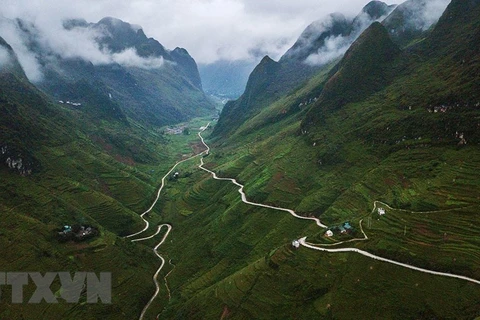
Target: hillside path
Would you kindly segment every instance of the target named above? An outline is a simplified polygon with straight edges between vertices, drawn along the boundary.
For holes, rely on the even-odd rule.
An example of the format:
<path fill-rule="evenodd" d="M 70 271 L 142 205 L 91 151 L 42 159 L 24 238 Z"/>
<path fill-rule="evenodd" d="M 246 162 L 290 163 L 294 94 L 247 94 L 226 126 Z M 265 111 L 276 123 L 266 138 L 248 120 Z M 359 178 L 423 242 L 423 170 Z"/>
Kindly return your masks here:
<path fill-rule="evenodd" d="M 363 229 L 361 219 L 360 224 L 360 229 L 365 238 L 353 239 L 333 244 L 313 244 L 306 241 L 307 236 L 300 239 L 297 241 L 303 246 L 307 248 L 319 251 L 334 253 L 354 252 L 370 258 L 376 260 L 388 263 L 394 265 L 433 275 L 454 278 L 468 281 L 476 284 L 480 284 L 480 281 L 475 279 L 464 276 L 448 273 L 435 271 L 413 266 L 408 264 L 381 257 L 356 248 L 347 248 L 329 249 L 324 246 L 337 246 L 345 243 L 357 241 L 364 241 L 369 239 Z M 255 203 L 247 200 L 244 191 L 244 185 L 240 184 L 237 180 L 230 178 L 219 178 L 216 173 L 204 167 L 203 157 L 201 159 L 199 168 L 211 174 L 215 180 L 230 181 L 239 187 L 238 191 L 241 195 L 242 202 L 250 205 L 288 212 L 289 213 L 296 218 L 306 220 L 313 220 L 319 227 L 327 229 L 328 227 L 322 223 L 318 218 L 300 216 L 290 209 Z M 201 134 L 203 130 L 197 134 L 207 149 L 204 153 L 209 154 L 210 148 L 205 142 Z M 373 213 L 378 204 L 381 204 L 391 209 L 391 207 L 379 201 L 375 201 L 374 204 Z"/>

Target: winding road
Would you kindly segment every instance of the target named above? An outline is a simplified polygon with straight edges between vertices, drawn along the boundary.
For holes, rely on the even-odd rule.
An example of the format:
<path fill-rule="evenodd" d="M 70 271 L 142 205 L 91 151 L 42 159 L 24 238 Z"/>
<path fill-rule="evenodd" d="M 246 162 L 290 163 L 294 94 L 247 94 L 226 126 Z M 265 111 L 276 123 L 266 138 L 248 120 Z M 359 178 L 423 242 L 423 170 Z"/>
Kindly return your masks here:
<path fill-rule="evenodd" d="M 157 297 L 159 293 L 160 289 L 160 285 L 158 281 L 158 276 L 163 268 L 165 264 L 165 259 L 159 254 L 158 249 L 164 242 L 173 228 L 170 224 L 163 224 L 158 226 L 157 231 L 153 234 L 144 238 L 134 239 L 130 240 L 133 242 L 138 242 L 148 240 L 153 238 L 158 235 L 163 227 L 167 227 L 167 231 L 164 235 L 160 242 L 152 249 L 155 255 L 161 260 L 161 264 L 157 270 L 153 277 L 153 281 L 155 285 L 156 289 L 153 295 L 142 311 L 139 320 L 143 320 L 145 314 L 153 302 Z M 180 161 L 176 162 L 174 166 L 162 177 L 161 184 L 158 191 L 155 199 L 151 206 L 144 212 L 140 216 L 145 223 L 145 227 L 141 230 L 135 233 L 126 236 L 125 238 L 131 238 L 143 233 L 149 229 L 150 223 L 146 220 L 144 216 L 148 213 L 154 208 L 158 201 L 160 197 L 161 192 L 164 188 L 166 179 L 175 169 L 178 165 L 185 162 L 200 156 L 209 151 L 207 150 L 200 153 Z M 170 298 L 170 290 L 166 279 L 170 272 L 164 277 L 165 284 Z M 210 123 L 209 123 L 197 134 L 201 137 L 200 133 L 207 129 Z"/>
<path fill-rule="evenodd" d="M 305 237 L 298 240 L 301 245 L 306 248 L 319 251 L 333 253 L 345 253 L 350 252 L 357 253 L 372 259 L 421 272 L 434 275 L 459 279 L 471 282 L 480 285 L 480 281 L 469 277 L 448 273 L 430 270 L 414 266 L 378 256 L 357 248 L 326 248 L 351 242 L 364 241 L 369 239 L 363 229 L 362 220 L 359 221 L 360 229 L 364 237 L 336 243 L 332 244 L 314 244 L 307 242 Z M 249 205 L 281 211 L 286 212 L 298 219 L 314 221 L 318 227 L 327 229 L 328 227 L 317 218 L 313 217 L 307 217 L 299 215 L 294 211 L 290 209 L 262 204 L 249 201 L 248 200 L 244 191 L 244 186 L 235 179 L 231 178 L 222 178 L 217 176 L 216 173 L 204 167 L 203 157 L 201 157 L 198 167 L 212 175 L 215 180 L 225 181 L 229 181 L 239 187 L 238 192 L 240 193 L 242 202 Z M 155 292 L 142 311 L 139 320 L 143 320 L 146 312 L 158 295 L 160 289 L 160 285 L 158 281 L 158 276 L 165 264 L 165 259 L 158 253 L 158 249 L 164 242 L 173 228 L 168 224 L 163 224 L 158 226 L 157 231 L 152 235 L 142 238 L 132 240 L 132 242 L 139 242 L 151 239 L 158 235 L 163 227 L 167 227 L 167 231 L 159 243 L 152 249 L 156 256 L 161 260 L 161 264 L 154 275 L 153 278 L 156 288 Z M 138 235 L 149 229 L 150 223 L 143 217 L 152 210 L 158 201 L 161 193 L 165 185 L 165 180 L 175 169 L 180 164 L 205 154 L 209 155 L 210 148 L 205 142 L 201 134 L 209 127 L 210 123 L 205 126 L 197 133 L 206 150 L 186 159 L 177 162 L 165 175 L 162 179 L 156 198 L 148 210 L 147 210 L 140 215 L 146 225 L 143 229 L 125 237 L 130 238 Z M 386 204 L 375 200 L 372 213 L 377 207 L 377 203 L 390 209 L 393 209 Z M 167 290 L 170 298 L 170 291 L 166 279 L 170 272 L 164 278 Z"/>
<path fill-rule="evenodd" d="M 246 195 L 243 190 L 244 190 L 244 185 L 240 184 L 236 179 L 228 178 L 221 178 L 217 176 L 215 172 L 205 168 L 204 165 L 203 158 L 201 158 L 199 168 L 211 174 L 214 179 L 222 181 L 229 181 L 238 186 L 239 187 L 238 191 L 241 195 L 242 202 L 251 205 L 259 207 L 267 208 L 275 210 L 287 212 L 296 218 L 304 220 L 310 220 L 315 222 L 319 227 L 323 228 L 327 228 L 329 227 L 323 224 L 318 218 L 301 216 L 295 213 L 293 210 L 285 208 L 278 207 L 257 203 L 252 202 L 247 200 Z M 208 154 L 210 150 L 209 146 L 205 142 L 199 131 L 198 135 L 204 145 L 208 149 L 204 153 Z"/>
<path fill-rule="evenodd" d="M 304 238 L 298 239 L 299 243 L 305 247 L 315 250 L 320 251 L 333 253 L 350 252 L 354 252 L 373 259 L 376 260 L 385 262 L 406 268 L 429 274 L 460 279 L 475 283 L 480 284 L 479 280 L 474 279 L 464 276 L 449 273 L 439 272 L 417 267 L 378 256 L 356 248 L 348 248 L 328 249 L 323 247 L 319 247 L 312 244 L 306 242 L 306 237 L 302 237 Z"/>
<path fill-rule="evenodd" d="M 154 252 L 157 257 L 161 260 L 161 264 L 154 275 L 153 278 L 154 284 L 155 282 L 156 289 L 154 294 L 149 301 L 145 306 L 139 318 L 141 320 L 143 319 L 146 312 L 154 300 L 155 300 L 159 293 L 160 289 L 160 285 L 158 281 L 158 276 L 165 264 L 165 259 L 158 253 L 158 249 L 164 242 L 168 236 L 172 229 L 172 226 L 168 224 L 164 224 L 159 226 L 158 230 L 165 226 L 167 227 L 167 231 L 164 235 L 162 239 L 153 249 Z"/>
<path fill-rule="evenodd" d="M 334 253 L 354 252 L 373 259 L 421 272 L 438 276 L 442 276 L 464 280 L 480 285 L 480 281 L 475 279 L 464 276 L 454 274 L 435 271 L 417 267 L 404 263 L 399 262 L 381 257 L 356 248 L 347 248 L 329 249 L 324 247 L 329 246 L 337 246 L 345 243 L 368 240 L 368 237 L 364 231 L 362 225 L 362 219 L 360 222 L 360 228 L 364 238 L 353 239 L 333 244 L 313 244 L 306 241 L 307 236 L 298 240 L 301 245 L 307 248 L 319 251 Z M 214 172 L 203 167 L 203 158 L 201 158 L 201 164 L 198 166 L 203 170 L 210 173 L 214 179 L 224 181 L 230 181 L 239 187 L 238 192 L 241 194 L 242 202 L 250 205 L 288 212 L 289 213 L 296 218 L 306 220 L 313 220 L 319 227 L 328 228 L 326 225 L 322 224 L 319 219 L 311 217 L 306 217 L 296 214 L 293 210 L 289 209 L 261 204 L 248 201 L 244 192 L 244 185 L 240 184 L 237 180 L 230 178 L 219 178 Z M 379 203 L 390 209 L 393 209 L 391 207 L 379 201 L 374 201 L 373 213 Z M 210 149 L 199 132 L 198 134 L 202 142 L 207 149 L 206 151 L 207 155 Z"/>

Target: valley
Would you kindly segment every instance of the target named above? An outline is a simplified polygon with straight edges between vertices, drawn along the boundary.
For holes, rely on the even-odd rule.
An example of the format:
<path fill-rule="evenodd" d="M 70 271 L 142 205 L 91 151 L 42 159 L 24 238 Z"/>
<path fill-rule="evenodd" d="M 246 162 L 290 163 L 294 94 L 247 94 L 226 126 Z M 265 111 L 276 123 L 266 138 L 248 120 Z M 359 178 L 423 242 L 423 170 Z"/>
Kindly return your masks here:
<path fill-rule="evenodd" d="M 169 7 L 127 7 L 110 0 L 126 17 L 145 17 L 146 28 L 108 15 L 99 16 L 80 10 L 92 22 L 66 14 L 70 9 L 60 5 L 58 19 L 44 10 L 29 15 L 10 2 L 0 17 L 0 319 L 220 319 L 227 320 L 274 319 L 478 319 L 480 315 L 480 80 L 480 0 L 406 0 L 398 4 L 371 1 L 341 12 L 328 11 L 327 0 L 317 7 L 325 16 L 317 16 L 298 3 L 268 5 L 240 0 L 231 10 L 239 15 L 210 20 L 205 17 L 228 9 L 215 3 L 192 4 L 166 18 Z M 47 274 L 109 274 L 109 303 L 94 298 L 83 286 L 76 303 L 67 298 L 63 280 L 51 277 L 50 294 L 34 304 L 29 298 L 40 294 L 37 281 L 13 284 L 10 275 L 19 272 L 44 275 L 43 282 L 49 281 Z M 162 35 L 171 50 L 149 35 Z M 280 13 L 287 19 L 280 25 L 275 24 Z M 202 39 L 205 29 L 216 31 Z M 230 27 L 209 29 L 219 23 Z M 177 10 L 184 2 L 171 3 Z M 80 0 L 71 7 L 85 4 Z"/>

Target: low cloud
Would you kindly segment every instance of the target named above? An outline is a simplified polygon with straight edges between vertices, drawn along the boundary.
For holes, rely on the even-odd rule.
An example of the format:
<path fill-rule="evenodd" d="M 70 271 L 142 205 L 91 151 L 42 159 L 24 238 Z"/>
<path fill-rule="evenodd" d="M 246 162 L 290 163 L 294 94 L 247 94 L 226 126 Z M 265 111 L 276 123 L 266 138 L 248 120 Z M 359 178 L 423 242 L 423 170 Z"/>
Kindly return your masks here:
<path fill-rule="evenodd" d="M 30 80 L 35 82 L 43 80 L 43 75 L 41 71 L 41 66 L 34 53 L 28 49 L 27 39 L 22 35 L 22 33 L 18 27 L 13 21 L 5 19 L 0 19 L 0 36 L 13 48 L 22 67 L 25 73 Z"/>
<path fill-rule="evenodd" d="M 350 38 L 341 36 L 336 37 L 330 37 L 325 40 L 325 45 L 315 54 L 310 55 L 304 62 L 310 65 L 324 65 L 344 55 L 350 46 L 352 42 Z"/>
<path fill-rule="evenodd" d="M 233 61 L 240 60 L 258 60 L 259 55 L 269 54 L 274 60 L 280 58 L 297 39 L 301 32 L 312 22 L 333 12 L 341 12 L 347 15 L 355 15 L 370 0 L 279 0 L 269 1 L 247 0 L 139 0 L 131 1 L 109 0 L 78 0 L 74 1 L 54 0 L 4 0 L 2 7 L 3 14 L 8 18 L 28 17 L 37 24 L 49 24 L 67 18 L 83 18 L 89 21 L 98 21 L 107 15 L 140 25 L 149 37 L 153 37 L 168 48 L 182 47 L 187 49 L 198 63 L 210 63 L 221 60 Z"/>
<path fill-rule="evenodd" d="M 35 22 L 38 27 L 46 26 L 42 29 L 58 30 L 62 20 L 70 18 L 83 18 L 89 21 L 96 22 L 106 16 L 112 16 L 141 26 L 147 35 L 156 39 L 167 48 L 185 47 L 198 63 L 208 64 L 218 61 L 258 60 L 261 55 L 269 54 L 274 60 L 280 58 L 294 43 L 302 32 L 311 22 L 335 12 L 340 12 L 351 18 L 358 13 L 370 0 L 279 0 L 269 1 L 247 0 L 139 0 L 131 1 L 109 0 L 78 0 L 74 1 L 54 0 L 5 0 L 2 4 L 2 15 L 11 19 L 19 17 Z M 76 54 L 97 62 L 111 59 L 92 44 L 84 41 L 96 36 L 89 34 L 82 34 L 77 29 L 77 33 L 63 34 L 49 33 L 50 41 L 58 45 L 69 43 L 76 50 L 58 50 L 63 54 L 72 56 Z M 435 22 L 449 0 L 433 0 L 426 11 L 423 20 Z M 387 0 L 387 4 L 400 3 L 403 1 Z"/>
<path fill-rule="evenodd" d="M 422 14 L 420 21 L 416 21 L 422 23 L 422 30 L 426 30 L 436 23 L 441 16 L 444 12 L 451 0 L 431 0 L 426 2 L 425 9 Z"/>
<path fill-rule="evenodd" d="M 346 37 L 339 36 L 326 39 L 324 46 L 319 49 L 317 53 L 310 55 L 305 62 L 311 65 L 322 65 L 330 62 L 344 55 L 353 42 L 357 39 L 360 34 L 374 22 L 366 13 L 361 13 L 357 18 L 357 30 L 352 34 Z M 405 22 L 408 28 L 425 31 L 429 29 L 432 25 L 436 23 L 443 13 L 451 0 L 437 0 L 411 1 L 411 0 L 401 5 L 412 14 L 405 16 L 409 19 Z M 322 21 L 317 22 L 318 27 L 317 34 L 331 26 L 331 16 Z M 383 21 L 388 15 L 378 18 L 377 21 Z"/>
<path fill-rule="evenodd" d="M 115 53 L 111 55 L 112 61 L 121 65 L 128 67 L 136 67 L 144 69 L 149 69 L 160 68 L 164 63 L 164 59 L 161 57 L 152 57 L 148 58 L 140 57 L 137 53 L 135 49 L 129 48 L 119 53 Z"/>
<path fill-rule="evenodd" d="M 105 30 L 88 27 L 76 27 L 68 29 L 63 28 L 63 21 L 56 19 L 49 21 L 40 16 L 33 22 L 22 20 L 21 27 L 17 21 L 0 18 L 0 34 L 10 45 L 16 53 L 19 61 L 29 79 L 33 82 L 38 82 L 42 80 L 42 62 L 51 62 L 58 58 L 67 59 L 81 59 L 90 62 L 95 65 L 103 65 L 116 63 L 126 67 L 136 67 L 145 69 L 160 68 L 165 61 L 160 57 L 140 57 L 134 48 L 130 48 L 118 53 L 114 53 L 100 46 L 99 41 L 108 35 Z M 41 50 L 30 50 L 33 43 Z"/>
<path fill-rule="evenodd" d="M 5 47 L 0 46 L 0 70 L 7 66 L 11 63 L 11 59 L 10 54 L 7 49 L 3 48 Z"/>

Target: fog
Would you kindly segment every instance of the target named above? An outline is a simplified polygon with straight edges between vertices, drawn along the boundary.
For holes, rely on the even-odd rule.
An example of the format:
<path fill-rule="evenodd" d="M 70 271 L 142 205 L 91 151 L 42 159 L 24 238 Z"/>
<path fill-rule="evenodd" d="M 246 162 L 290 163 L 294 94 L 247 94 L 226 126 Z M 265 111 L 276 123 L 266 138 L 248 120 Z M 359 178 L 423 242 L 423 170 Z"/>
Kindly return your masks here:
<path fill-rule="evenodd" d="M 78 0 L 73 2 L 60 0 L 3 0 L 0 17 L 0 34 L 14 49 L 28 77 L 33 81 L 39 81 L 42 77 L 38 57 L 28 49 L 29 43 L 24 34 L 12 21 L 17 18 L 32 22 L 35 27 L 29 30 L 35 32 L 43 50 L 48 51 L 51 55 L 66 58 L 80 58 L 96 64 L 118 63 L 127 66 L 134 66 L 142 68 L 159 68 L 165 62 L 161 59 L 146 59 L 138 56 L 132 48 L 120 53 L 112 53 L 100 48 L 96 41 L 104 35 L 91 28 L 76 28 L 66 31 L 62 26 L 64 19 L 83 18 L 90 22 L 97 22 L 105 16 L 112 16 L 135 25 L 135 28 L 142 28 L 148 37 L 153 37 L 168 48 L 185 47 L 198 63 L 208 64 L 217 61 L 254 61 L 267 54 L 277 60 L 291 47 L 305 28 L 313 21 L 327 19 L 330 13 L 340 12 L 351 18 L 355 16 L 369 2 L 365 0 L 277 0 L 267 1 L 245 0 L 138 0 L 130 1 L 108 0 Z M 319 51 L 316 56 L 309 57 L 309 63 L 324 63 L 342 55 L 351 43 L 351 39 L 331 38 L 326 42 L 326 46 Z M 427 6 L 419 21 L 425 29 L 440 16 L 449 0 L 433 0 Z M 395 1 L 386 1 L 388 5 Z"/>

